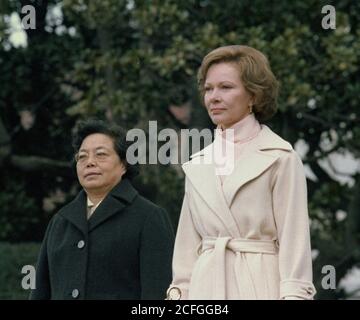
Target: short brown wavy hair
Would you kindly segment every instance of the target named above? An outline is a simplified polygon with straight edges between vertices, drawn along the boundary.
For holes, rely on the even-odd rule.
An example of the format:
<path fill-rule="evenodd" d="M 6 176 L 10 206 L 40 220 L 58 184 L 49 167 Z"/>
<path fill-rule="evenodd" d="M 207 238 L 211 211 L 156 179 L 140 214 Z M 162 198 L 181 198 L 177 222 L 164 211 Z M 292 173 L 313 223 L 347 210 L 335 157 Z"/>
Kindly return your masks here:
<path fill-rule="evenodd" d="M 268 60 L 264 54 L 257 50 L 251 47 L 243 45 L 232 45 L 217 48 L 206 55 L 203 60 L 198 72 L 198 86 L 202 101 L 204 101 L 204 86 L 208 69 L 215 64 L 224 62 L 233 63 L 238 69 L 241 80 L 245 88 L 254 98 L 253 111 L 257 120 L 262 121 L 270 119 L 277 112 L 277 101 L 279 88 L 279 84 L 272 71 Z"/>

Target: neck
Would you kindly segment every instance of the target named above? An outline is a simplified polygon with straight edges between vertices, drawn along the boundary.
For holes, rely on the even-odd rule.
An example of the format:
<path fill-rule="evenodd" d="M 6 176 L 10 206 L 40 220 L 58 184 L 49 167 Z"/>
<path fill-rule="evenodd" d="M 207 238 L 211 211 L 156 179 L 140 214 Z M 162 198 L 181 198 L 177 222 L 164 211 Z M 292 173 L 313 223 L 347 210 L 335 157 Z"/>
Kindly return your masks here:
<path fill-rule="evenodd" d="M 98 203 L 107 196 L 108 193 L 118 184 L 119 184 L 122 178 L 120 177 L 110 185 L 104 186 L 106 187 L 88 189 L 84 188 L 85 191 L 90 200 L 96 205 Z"/>
<path fill-rule="evenodd" d="M 253 114 L 249 114 L 227 129 L 231 129 L 230 128 L 234 130 L 234 137 L 232 141 L 236 143 L 242 143 L 250 140 L 257 135 L 260 130 L 261 130 L 261 126 L 260 125 Z M 226 137 L 226 129 L 221 132 L 220 136 L 225 139 L 229 140 L 230 139 Z"/>
<path fill-rule="evenodd" d="M 107 195 L 103 193 L 95 193 L 87 191 L 86 192 L 88 197 L 93 204 L 96 205 Z"/>
<path fill-rule="evenodd" d="M 110 187 L 98 189 L 84 189 L 87 195 L 93 204 L 96 205 L 103 199 L 104 199 L 113 187 L 114 186 L 110 186 Z"/>
<path fill-rule="evenodd" d="M 247 113 L 240 119 L 237 122 L 233 123 L 230 125 L 219 124 L 218 127 L 219 128 L 222 130 L 226 130 L 230 128 L 235 128 L 243 125 L 247 123 L 253 121 L 251 120 L 255 120 L 255 117 L 253 113 Z"/>

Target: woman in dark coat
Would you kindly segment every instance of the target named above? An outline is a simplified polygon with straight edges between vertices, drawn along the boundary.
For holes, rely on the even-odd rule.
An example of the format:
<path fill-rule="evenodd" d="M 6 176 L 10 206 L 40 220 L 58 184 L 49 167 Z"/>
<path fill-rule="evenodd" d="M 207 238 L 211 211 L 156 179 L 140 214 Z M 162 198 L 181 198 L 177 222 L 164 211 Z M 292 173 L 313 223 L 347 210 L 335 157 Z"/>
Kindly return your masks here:
<path fill-rule="evenodd" d="M 166 211 L 139 195 L 129 180 L 136 174 L 137 168 L 126 163 L 126 152 L 128 145 L 125 134 L 120 127 L 111 126 L 97 119 L 80 123 L 74 136 L 73 145 L 76 152 L 76 166 L 78 179 L 83 188 L 74 200 L 60 210 L 51 220 L 48 226 L 39 256 L 36 271 L 36 288 L 31 293 L 30 299 L 164 299 L 167 287 L 171 281 L 171 264 L 174 236 Z"/>

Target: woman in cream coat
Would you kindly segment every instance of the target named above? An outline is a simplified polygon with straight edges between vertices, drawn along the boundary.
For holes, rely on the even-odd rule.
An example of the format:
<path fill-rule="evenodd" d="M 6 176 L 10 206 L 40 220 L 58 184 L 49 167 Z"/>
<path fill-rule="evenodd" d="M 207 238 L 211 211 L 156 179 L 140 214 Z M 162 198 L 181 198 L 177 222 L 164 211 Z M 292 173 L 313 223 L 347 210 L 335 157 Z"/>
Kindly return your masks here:
<path fill-rule="evenodd" d="M 183 167 L 186 177 L 184 198 L 176 238 L 173 260 L 173 280 L 167 292 L 168 299 L 312 299 L 316 291 L 312 282 L 312 267 L 307 200 L 306 180 L 301 160 L 289 143 L 284 140 L 259 121 L 267 120 L 275 113 L 278 85 L 266 58 L 261 52 L 246 46 L 227 46 L 213 50 L 204 58 L 198 74 L 199 88 L 210 118 L 217 126 L 214 142 L 193 156 Z M 221 150 L 225 150 L 225 166 L 232 169 L 225 174 L 215 159 Z"/>

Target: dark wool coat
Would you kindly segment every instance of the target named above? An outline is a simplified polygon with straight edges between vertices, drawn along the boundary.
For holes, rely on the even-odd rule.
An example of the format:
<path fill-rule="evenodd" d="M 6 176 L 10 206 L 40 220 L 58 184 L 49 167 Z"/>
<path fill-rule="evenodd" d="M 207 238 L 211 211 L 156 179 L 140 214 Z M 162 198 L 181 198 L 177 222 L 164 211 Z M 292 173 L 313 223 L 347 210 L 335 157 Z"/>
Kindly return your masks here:
<path fill-rule="evenodd" d="M 48 226 L 40 252 L 36 269 L 36 288 L 31 292 L 30 299 L 164 299 L 166 295 L 166 289 L 171 281 L 171 265 L 174 235 L 167 213 L 162 209 L 139 195 L 128 179 L 124 179 L 108 194 L 95 211 L 88 221 L 86 217 L 86 193 L 82 190 L 73 201 L 61 209 L 51 220 Z"/>

